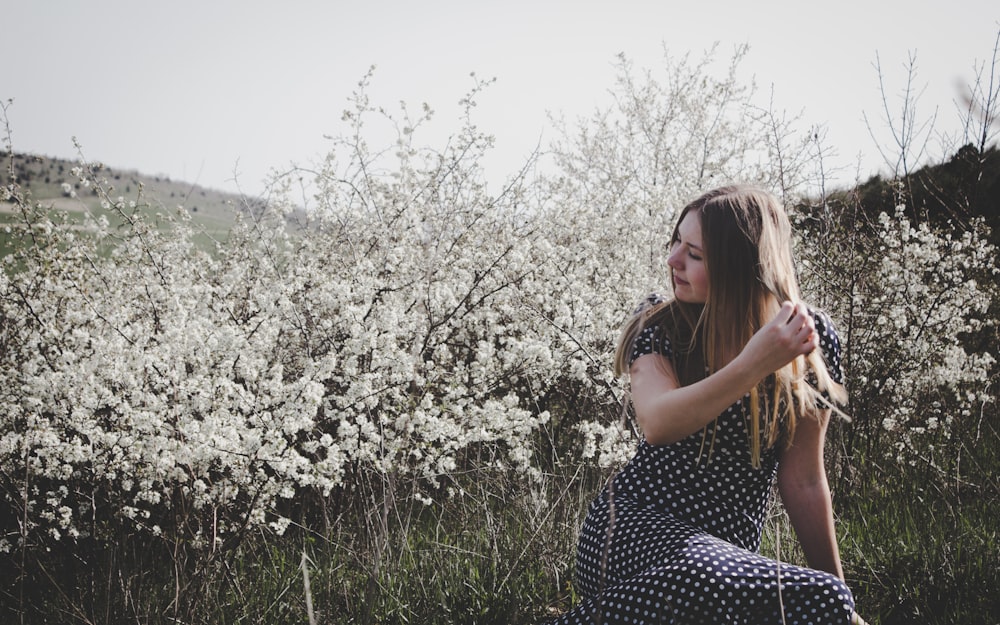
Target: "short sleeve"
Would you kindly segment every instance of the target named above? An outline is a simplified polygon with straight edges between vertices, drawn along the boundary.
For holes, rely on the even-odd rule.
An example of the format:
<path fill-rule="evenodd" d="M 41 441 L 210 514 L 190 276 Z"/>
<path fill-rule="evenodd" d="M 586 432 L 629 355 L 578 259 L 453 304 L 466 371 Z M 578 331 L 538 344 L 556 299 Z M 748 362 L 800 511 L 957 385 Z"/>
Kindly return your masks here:
<path fill-rule="evenodd" d="M 634 341 L 629 360 L 630 365 L 641 356 L 654 353 L 670 358 L 672 357 L 672 350 L 669 338 L 665 334 L 658 325 L 650 325 L 643 328 Z M 650 308 L 666 301 L 661 295 L 654 293 L 647 296 L 633 312 L 634 315 L 642 314 Z"/>
<path fill-rule="evenodd" d="M 644 328 L 635 339 L 632 352 L 629 361 L 630 365 L 641 356 L 649 354 L 658 354 L 668 358 L 672 358 L 672 350 L 669 338 L 662 333 L 659 326 L 653 325 Z"/>
<path fill-rule="evenodd" d="M 632 315 L 637 315 L 646 311 L 654 306 L 655 306 L 660 304 L 667 300 L 663 296 L 657 293 L 650 293 L 633 311 Z"/>
<path fill-rule="evenodd" d="M 842 357 L 840 340 L 833 323 L 829 316 L 825 312 L 818 310 L 813 310 L 815 327 L 820 339 L 820 348 L 831 379 L 838 384 L 843 384 L 844 378 L 841 361 Z"/>

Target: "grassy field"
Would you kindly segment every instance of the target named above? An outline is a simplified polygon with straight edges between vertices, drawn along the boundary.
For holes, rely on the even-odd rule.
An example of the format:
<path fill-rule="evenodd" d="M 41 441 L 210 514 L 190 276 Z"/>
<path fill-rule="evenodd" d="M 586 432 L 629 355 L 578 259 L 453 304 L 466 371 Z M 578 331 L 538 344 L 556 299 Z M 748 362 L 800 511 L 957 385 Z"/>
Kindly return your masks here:
<path fill-rule="evenodd" d="M 200 187 L 183 181 L 174 181 L 162 176 L 151 176 L 132 171 L 101 168 L 100 176 L 108 180 L 107 191 L 111 201 L 121 198 L 127 204 L 133 202 L 149 213 L 175 213 L 180 206 L 190 214 L 192 225 L 200 234 L 199 242 L 207 246 L 215 239 L 225 239 L 237 213 L 245 212 L 247 200 L 239 195 Z M 107 217 L 113 229 L 123 221 L 118 211 L 102 205 L 105 200 L 95 187 L 82 184 L 72 169 L 82 166 L 78 162 L 24 154 L 5 154 L 0 172 L 0 185 L 9 185 L 12 170 L 17 182 L 30 200 L 50 208 L 55 216 L 64 217 L 72 223 L 81 223 L 85 214 Z M 0 201 L 0 257 L 12 251 L 10 234 L 13 230 L 23 226 L 23 220 L 14 204 Z"/>

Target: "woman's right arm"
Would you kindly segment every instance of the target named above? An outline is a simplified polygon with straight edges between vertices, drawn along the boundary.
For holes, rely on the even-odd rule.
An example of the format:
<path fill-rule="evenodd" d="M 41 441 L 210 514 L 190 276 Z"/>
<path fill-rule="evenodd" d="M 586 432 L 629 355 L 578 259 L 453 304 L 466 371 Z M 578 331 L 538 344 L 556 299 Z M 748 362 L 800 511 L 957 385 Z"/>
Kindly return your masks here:
<path fill-rule="evenodd" d="M 740 353 L 717 372 L 693 384 L 681 387 L 668 359 L 656 353 L 636 358 L 630 369 L 632 401 L 636 416 L 647 442 L 653 445 L 669 444 L 680 440 L 700 430 L 748 392 L 765 377 L 800 355 L 807 354 L 817 347 L 819 342 L 812 316 L 804 305 L 785 302 L 778 314 L 755 334 Z"/>

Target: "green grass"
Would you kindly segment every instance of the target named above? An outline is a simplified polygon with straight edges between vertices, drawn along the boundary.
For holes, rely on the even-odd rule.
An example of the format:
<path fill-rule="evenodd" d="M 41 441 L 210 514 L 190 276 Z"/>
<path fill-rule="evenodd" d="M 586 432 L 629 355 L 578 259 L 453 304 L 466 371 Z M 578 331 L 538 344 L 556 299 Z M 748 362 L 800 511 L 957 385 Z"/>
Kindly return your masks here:
<path fill-rule="evenodd" d="M 426 624 L 537 623 L 544 619 L 552 605 L 566 606 L 567 575 L 583 507 L 578 483 L 561 482 L 563 497 L 550 507 L 537 508 L 523 488 L 501 492 L 516 485 L 508 475 L 481 473 L 459 486 L 460 493 L 427 506 L 400 493 L 371 492 L 341 493 L 331 505 L 341 512 L 324 531 L 293 525 L 281 538 L 262 531 L 251 532 L 229 552 L 213 554 L 134 534 L 122 526 L 106 533 L 103 540 L 64 544 L 65 551 L 35 553 L 22 578 L 16 560 L 1 563 L 0 622 L 24 622 L 265 623 L 308 622 L 302 555 L 308 564 L 310 600 L 318 623 L 331 624 Z M 381 516 L 385 496 L 393 500 L 385 516 Z"/>
<path fill-rule="evenodd" d="M 178 207 L 183 207 L 190 217 L 197 245 L 203 250 L 212 251 L 217 240 L 225 240 L 239 213 L 243 212 L 246 200 L 238 195 L 204 188 L 167 178 L 104 168 L 95 173 L 95 177 L 108 182 L 99 189 L 80 185 L 70 171 L 80 163 L 65 160 L 17 154 L 13 161 L 15 175 L 29 205 L 38 205 L 48 210 L 53 219 L 65 219 L 72 224 L 82 224 L 87 213 L 96 218 L 105 216 L 114 232 L 125 222 L 119 211 L 101 206 L 103 201 L 113 202 L 121 198 L 127 207 L 132 201 L 144 216 L 155 219 L 157 214 L 170 215 L 176 214 Z M 23 232 L 23 219 L 17 206 L 9 202 L 0 202 L 0 258 L 21 247 L 19 232 Z M 4 167 L 0 172 L 0 185 L 9 185 L 11 161 L 9 153 L 2 159 Z M 71 185 L 77 197 L 68 197 L 61 186 L 65 182 Z"/>
<path fill-rule="evenodd" d="M 894 487 L 864 498 L 855 498 L 841 510 L 842 557 L 849 565 L 847 575 L 858 597 L 859 609 L 873 624 L 892 625 L 920 622 L 930 625 L 1000 622 L 1000 597 L 997 592 L 1000 575 L 1000 541 L 997 518 L 998 500 L 996 493 L 970 497 L 931 495 L 918 484 L 898 475 Z"/>
<path fill-rule="evenodd" d="M 17 556 L 0 565 L 0 578 L 8 580 L 0 592 L 0 622 L 54 622 L 239 623 L 308 623 L 307 597 L 318 624 L 535 624 L 571 606 L 573 595 L 571 580 L 576 536 L 588 503 L 607 476 L 591 467 L 556 463 L 557 470 L 537 483 L 495 469 L 477 468 L 449 482 L 451 497 L 442 489 L 429 507 L 414 499 L 411 483 L 358 475 L 351 490 L 297 502 L 293 525 L 281 537 L 259 530 L 247 534 L 228 551 L 212 552 L 143 535 L 122 526 L 111 527 L 95 540 L 59 543 L 60 549 L 33 552 L 22 572 Z M 836 501 L 839 540 L 846 573 L 860 612 L 873 625 L 996 624 L 1000 606 L 996 590 L 1000 564 L 996 491 L 979 485 L 972 492 L 931 490 L 932 483 L 901 474 L 873 476 L 853 485 L 853 493 Z M 793 563 L 804 563 L 792 530 L 780 508 L 773 509 L 765 528 L 763 554 Z M 304 590 L 303 554 L 308 566 L 310 592 Z M 831 476 L 838 493 L 850 487 Z"/>

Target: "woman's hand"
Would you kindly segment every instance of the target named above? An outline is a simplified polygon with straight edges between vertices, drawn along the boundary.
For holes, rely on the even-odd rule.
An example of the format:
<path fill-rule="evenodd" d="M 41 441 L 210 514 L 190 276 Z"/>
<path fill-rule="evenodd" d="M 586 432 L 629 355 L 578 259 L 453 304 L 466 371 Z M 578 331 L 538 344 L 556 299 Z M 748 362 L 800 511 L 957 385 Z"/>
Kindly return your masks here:
<path fill-rule="evenodd" d="M 647 354 L 636 359 L 630 368 L 632 404 L 646 440 L 653 445 L 671 444 L 700 430 L 766 377 L 792 361 L 795 357 L 809 353 L 819 345 L 819 339 L 812 316 L 804 305 L 785 302 L 776 316 L 755 334 L 736 358 L 708 377 L 682 387 L 669 360 L 657 354 Z"/>
<path fill-rule="evenodd" d="M 819 337 L 815 330 L 815 321 L 805 305 L 786 301 L 773 319 L 757 331 L 741 352 L 741 356 L 748 358 L 761 373 L 761 378 L 771 374 L 787 364 L 797 357 L 809 354 L 819 346 Z"/>
<path fill-rule="evenodd" d="M 850 625 L 869 625 L 857 612 L 853 612 Z"/>

